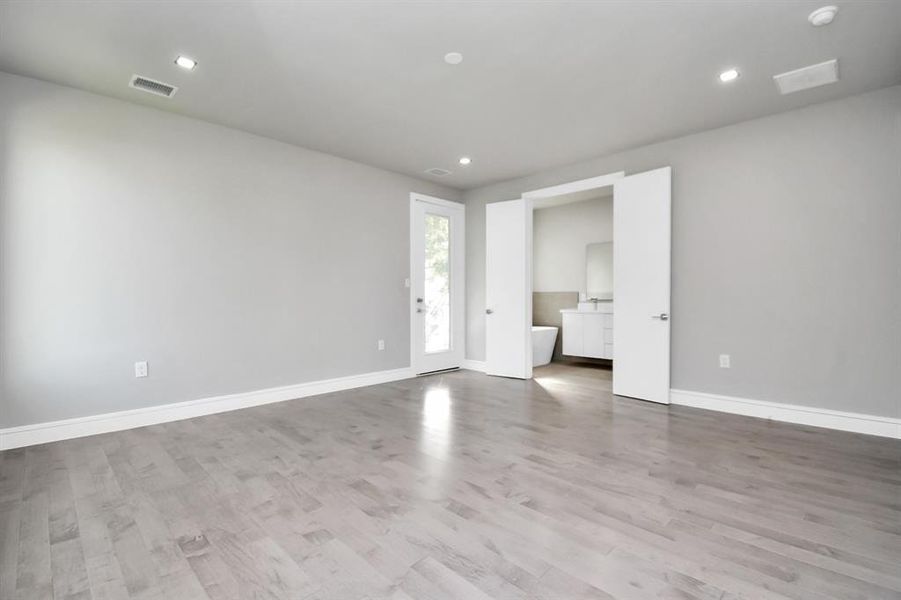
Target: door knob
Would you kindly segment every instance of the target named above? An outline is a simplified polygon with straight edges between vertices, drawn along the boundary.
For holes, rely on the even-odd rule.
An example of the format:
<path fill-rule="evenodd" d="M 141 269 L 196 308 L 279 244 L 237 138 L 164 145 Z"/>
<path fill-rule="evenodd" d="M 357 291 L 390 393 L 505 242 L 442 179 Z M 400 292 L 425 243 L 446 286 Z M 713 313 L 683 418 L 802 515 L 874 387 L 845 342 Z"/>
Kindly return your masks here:
<path fill-rule="evenodd" d="M 489 314 L 493 314 L 494 311 L 491 309 L 486 309 L 486 314 L 491 315 Z"/>
<path fill-rule="evenodd" d="M 658 319 L 662 321 L 666 321 L 669 320 L 669 315 L 666 313 L 662 313 L 658 315 L 652 315 L 651 319 Z"/>

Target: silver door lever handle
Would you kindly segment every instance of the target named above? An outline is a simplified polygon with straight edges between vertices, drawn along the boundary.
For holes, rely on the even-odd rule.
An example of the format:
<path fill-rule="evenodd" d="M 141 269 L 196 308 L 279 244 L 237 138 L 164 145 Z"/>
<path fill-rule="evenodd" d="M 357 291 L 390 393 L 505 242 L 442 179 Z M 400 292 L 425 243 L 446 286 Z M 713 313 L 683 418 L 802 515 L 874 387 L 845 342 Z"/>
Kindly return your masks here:
<path fill-rule="evenodd" d="M 489 314 L 493 314 L 494 311 L 491 309 L 486 309 L 486 314 L 491 315 Z"/>
<path fill-rule="evenodd" d="M 666 313 L 662 313 L 658 315 L 652 315 L 651 319 L 658 319 L 662 321 L 666 321 L 669 320 L 669 315 Z"/>

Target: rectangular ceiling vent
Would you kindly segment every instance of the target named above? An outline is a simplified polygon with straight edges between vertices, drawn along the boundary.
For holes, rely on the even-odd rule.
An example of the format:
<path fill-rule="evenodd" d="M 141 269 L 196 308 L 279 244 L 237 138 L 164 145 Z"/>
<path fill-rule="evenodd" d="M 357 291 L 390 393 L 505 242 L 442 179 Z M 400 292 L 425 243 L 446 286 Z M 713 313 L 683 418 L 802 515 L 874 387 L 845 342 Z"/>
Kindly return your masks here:
<path fill-rule="evenodd" d="M 436 176 L 442 177 L 450 174 L 451 172 L 445 169 L 439 168 L 431 168 L 424 171 L 427 173 Z"/>
<path fill-rule="evenodd" d="M 775 75 L 773 78 L 781 94 L 788 94 L 833 83 L 838 81 L 838 73 L 837 58 L 828 61 Z"/>
<path fill-rule="evenodd" d="M 142 76 L 137 75 L 133 75 L 130 81 L 129 86 L 135 89 L 139 90 L 159 96 L 170 98 L 177 92 L 178 88 L 174 86 Z"/>

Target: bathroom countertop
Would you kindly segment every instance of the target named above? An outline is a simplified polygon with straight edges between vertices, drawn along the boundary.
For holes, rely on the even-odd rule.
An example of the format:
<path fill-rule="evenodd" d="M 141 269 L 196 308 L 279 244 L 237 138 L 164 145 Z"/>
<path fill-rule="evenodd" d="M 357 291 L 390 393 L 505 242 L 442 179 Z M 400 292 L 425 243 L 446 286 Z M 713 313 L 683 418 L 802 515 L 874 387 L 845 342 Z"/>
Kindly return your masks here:
<path fill-rule="evenodd" d="M 577 308 L 567 309 L 561 309 L 560 313 L 594 314 L 613 314 L 613 308 L 612 303 L 604 303 L 607 305 L 600 305 L 597 310 L 578 310 Z"/>

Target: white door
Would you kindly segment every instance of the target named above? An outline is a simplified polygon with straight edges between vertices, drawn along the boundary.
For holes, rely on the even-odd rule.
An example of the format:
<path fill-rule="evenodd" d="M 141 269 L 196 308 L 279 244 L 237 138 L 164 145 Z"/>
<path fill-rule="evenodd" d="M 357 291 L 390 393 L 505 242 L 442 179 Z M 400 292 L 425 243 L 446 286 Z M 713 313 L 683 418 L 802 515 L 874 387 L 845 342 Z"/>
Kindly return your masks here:
<path fill-rule="evenodd" d="M 526 379 L 532 377 L 532 349 L 531 338 L 532 304 L 531 278 L 532 208 L 530 200 L 515 200 L 488 204 L 486 212 L 486 374 Z"/>
<path fill-rule="evenodd" d="M 670 270 L 671 248 L 671 166 L 619 179 L 614 185 L 614 324 L 613 328 L 614 344 L 613 394 L 669 404 L 670 368 Z"/>
<path fill-rule="evenodd" d="M 464 225 L 464 205 L 418 194 L 411 194 L 411 363 L 416 374 L 461 367 L 464 350 Z"/>

